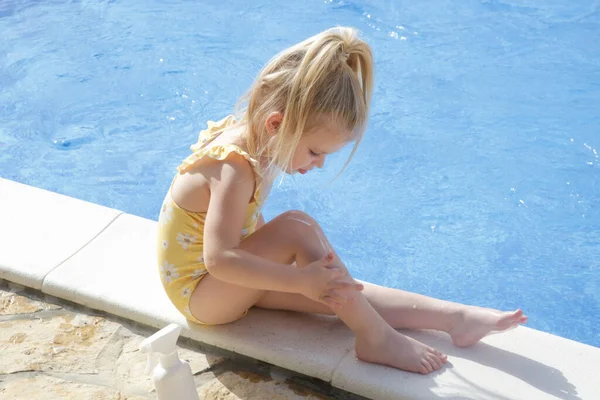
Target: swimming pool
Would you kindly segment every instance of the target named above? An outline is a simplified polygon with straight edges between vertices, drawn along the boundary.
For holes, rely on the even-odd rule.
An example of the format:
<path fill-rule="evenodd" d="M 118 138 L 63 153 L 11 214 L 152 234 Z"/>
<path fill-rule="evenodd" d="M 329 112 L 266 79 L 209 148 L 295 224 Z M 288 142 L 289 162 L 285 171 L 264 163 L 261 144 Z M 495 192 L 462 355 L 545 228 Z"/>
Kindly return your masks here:
<path fill-rule="evenodd" d="M 325 170 L 285 180 L 272 194 L 264 213 L 268 219 L 288 209 L 303 209 L 317 218 L 356 278 L 462 302 L 507 309 L 523 307 L 530 316 L 529 326 L 600 347 L 600 258 L 600 113 L 600 17 L 597 6 L 585 1 L 437 1 L 425 3 L 399 1 L 230 2 L 158 1 L 126 1 L 3 0 L 0 9 L 0 176 L 154 219 L 176 167 L 208 119 L 218 119 L 227 114 L 263 64 L 280 49 L 336 24 L 356 26 L 373 47 L 376 64 L 376 83 L 370 128 L 349 169 L 330 186 L 350 151 L 331 157 Z"/>

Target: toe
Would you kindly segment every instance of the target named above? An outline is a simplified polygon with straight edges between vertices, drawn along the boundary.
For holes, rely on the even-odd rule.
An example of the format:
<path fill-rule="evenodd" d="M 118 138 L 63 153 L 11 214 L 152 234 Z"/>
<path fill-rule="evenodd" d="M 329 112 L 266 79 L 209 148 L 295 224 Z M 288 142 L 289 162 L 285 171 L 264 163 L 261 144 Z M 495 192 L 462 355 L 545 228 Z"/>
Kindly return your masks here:
<path fill-rule="evenodd" d="M 421 363 L 425 368 L 427 372 L 425 373 L 429 373 L 433 371 L 434 369 L 433 367 L 428 360 L 429 359 L 424 358 L 421 362 Z"/>
<path fill-rule="evenodd" d="M 514 325 L 519 324 L 522 317 L 522 310 L 518 310 L 513 313 L 507 313 L 502 317 L 498 319 L 495 325 L 495 330 L 504 330 L 514 326 Z"/>
<path fill-rule="evenodd" d="M 433 370 L 439 370 L 442 366 L 442 361 L 437 357 L 433 354 L 429 354 L 428 359 L 428 360 L 430 364 L 433 368 Z"/>
<path fill-rule="evenodd" d="M 525 322 L 528 318 L 529 317 L 525 316 L 522 310 L 518 309 L 513 315 L 512 313 L 512 318 L 510 318 L 514 321 L 517 321 L 521 323 Z"/>
<path fill-rule="evenodd" d="M 439 359 L 443 362 L 446 362 L 447 358 L 448 357 L 439 351 L 434 349 L 432 349 L 432 353 Z"/>

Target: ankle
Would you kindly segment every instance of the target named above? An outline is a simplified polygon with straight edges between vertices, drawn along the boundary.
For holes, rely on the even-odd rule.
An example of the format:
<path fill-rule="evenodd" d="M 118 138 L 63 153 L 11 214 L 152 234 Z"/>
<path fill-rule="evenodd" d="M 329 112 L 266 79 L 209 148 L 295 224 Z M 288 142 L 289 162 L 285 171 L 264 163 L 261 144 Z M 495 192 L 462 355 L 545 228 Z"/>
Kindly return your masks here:
<path fill-rule="evenodd" d="M 377 324 L 368 325 L 365 329 L 355 331 L 354 333 L 357 341 L 364 342 L 372 344 L 376 343 L 380 343 L 385 340 L 386 336 L 389 334 L 389 330 L 393 330 L 393 328 L 386 323 L 384 321 L 383 323 Z"/>
<path fill-rule="evenodd" d="M 450 333 L 458 326 L 465 322 L 466 316 L 466 307 L 454 310 L 450 313 L 448 322 L 444 330 L 446 333 Z"/>

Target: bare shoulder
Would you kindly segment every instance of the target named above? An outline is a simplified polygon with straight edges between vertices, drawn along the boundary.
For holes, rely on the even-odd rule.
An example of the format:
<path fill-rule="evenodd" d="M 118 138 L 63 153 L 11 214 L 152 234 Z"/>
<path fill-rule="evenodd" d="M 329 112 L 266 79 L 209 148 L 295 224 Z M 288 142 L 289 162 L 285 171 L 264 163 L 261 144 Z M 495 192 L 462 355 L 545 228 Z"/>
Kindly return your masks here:
<path fill-rule="evenodd" d="M 245 196 L 246 192 L 250 200 L 253 194 L 254 180 L 254 173 L 251 165 L 242 155 L 232 152 L 223 160 L 206 157 L 196 163 L 193 167 L 183 174 L 177 175 L 171 190 L 171 197 L 179 207 L 192 212 L 207 212 L 212 192 L 230 191 L 234 190 L 239 195 Z"/>

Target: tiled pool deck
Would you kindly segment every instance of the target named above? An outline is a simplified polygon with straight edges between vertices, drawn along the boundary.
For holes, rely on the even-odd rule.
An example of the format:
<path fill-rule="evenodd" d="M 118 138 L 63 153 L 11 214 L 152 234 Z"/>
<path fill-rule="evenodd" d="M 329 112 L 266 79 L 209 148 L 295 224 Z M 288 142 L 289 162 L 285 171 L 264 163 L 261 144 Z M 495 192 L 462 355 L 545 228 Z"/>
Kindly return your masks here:
<path fill-rule="evenodd" d="M 150 375 L 145 373 L 146 355 L 138 350 L 142 341 L 157 330 L 117 316 L 69 302 L 11 282 L 0 280 L 0 387 L 0 400 L 73 400 L 156 400 Z M 199 398 L 203 400 L 262 400 L 266 399 L 289 400 L 366 400 L 365 398 L 333 387 L 326 382 L 277 367 L 273 365 L 188 339 L 179 339 L 178 355 L 189 363 Z"/>
<path fill-rule="evenodd" d="M 164 293 L 156 272 L 154 250 L 156 222 L 97 205 L 0 178 L 0 278 L 40 290 L 44 293 L 159 329 L 172 322 L 185 326 L 182 335 L 194 340 L 247 356 L 329 382 L 335 387 L 372 399 L 532 399 L 600 400 L 600 381 L 595 378 L 600 361 L 600 349 L 525 327 L 502 334 L 489 336 L 473 347 L 464 349 L 454 347 L 445 334 L 430 332 L 406 332 L 411 336 L 438 348 L 449 355 L 449 364 L 438 372 L 423 376 L 358 361 L 354 354 L 352 333 L 339 321 L 333 317 L 253 309 L 246 318 L 227 326 L 201 327 L 187 323 L 172 305 Z"/>

